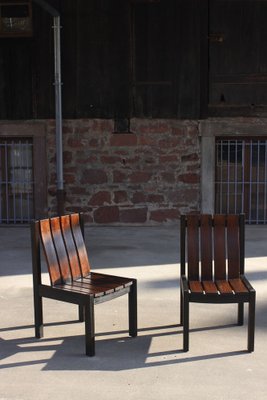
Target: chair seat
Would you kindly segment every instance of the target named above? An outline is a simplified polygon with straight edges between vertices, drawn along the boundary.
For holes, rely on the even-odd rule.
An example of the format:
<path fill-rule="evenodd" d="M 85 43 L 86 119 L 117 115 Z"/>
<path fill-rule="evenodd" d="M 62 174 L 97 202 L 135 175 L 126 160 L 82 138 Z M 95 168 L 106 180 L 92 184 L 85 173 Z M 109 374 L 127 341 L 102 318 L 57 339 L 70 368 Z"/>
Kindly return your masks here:
<path fill-rule="evenodd" d="M 91 272 L 90 274 L 85 277 L 80 278 L 76 280 L 72 280 L 71 282 L 63 284 L 57 284 L 52 287 L 59 289 L 73 292 L 86 295 L 92 295 L 96 298 L 116 292 L 129 287 L 133 284 L 133 280 L 129 278 L 125 278 L 121 277 L 104 274 Z"/>
<path fill-rule="evenodd" d="M 192 294 L 213 295 L 217 296 L 226 295 L 233 295 L 246 294 L 249 292 L 245 284 L 241 278 L 236 279 L 222 280 L 213 281 L 213 280 L 198 281 L 188 280 L 188 286 Z"/>

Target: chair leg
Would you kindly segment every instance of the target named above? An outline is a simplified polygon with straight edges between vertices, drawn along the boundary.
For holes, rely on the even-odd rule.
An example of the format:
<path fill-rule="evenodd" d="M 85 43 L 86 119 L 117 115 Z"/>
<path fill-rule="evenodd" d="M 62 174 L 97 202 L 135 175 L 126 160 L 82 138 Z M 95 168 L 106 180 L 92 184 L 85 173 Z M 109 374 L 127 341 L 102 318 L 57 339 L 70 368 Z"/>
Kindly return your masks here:
<path fill-rule="evenodd" d="M 184 299 L 183 294 L 181 289 L 180 291 L 180 323 L 183 327 L 184 321 L 184 314 L 183 316 L 184 308 Z"/>
<path fill-rule="evenodd" d="M 83 305 L 79 305 L 78 308 L 78 317 L 80 322 L 84 322 L 85 318 L 84 320 L 84 307 Z"/>
<path fill-rule="evenodd" d="M 43 337 L 43 310 L 42 297 L 35 293 L 34 296 L 34 309 L 35 329 L 35 336 L 36 338 L 40 338 Z"/>
<path fill-rule="evenodd" d="M 255 325 L 255 300 L 256 294 L 254 290 L 252 293 L 251 291 L 251 297 L 249 302 L 248 321 L 248 352 L 253 352 L 254 350 L 254 345 Z"/>
<path fill-rule="evenodd" d="M 133 285 L 132 283 L 131 288 L 128 297 L 128 305 L 129 323 L 129 335 L 133 337 L 137 337 L 137 281 L 133 279 Z"/>
<path fill-rule="evenodd" d="M 86 355 L 90 356 L 94 356 L 95 354 L 95 336 L 94 315 L 94 302 L 93 298 L 90 297 L 90 301 L 89 302 L 85 304 L 84 308 L 85 320 L 85 331 L 86 351 Z"/>
<path fill-rule="evenodd" d="M 189 350 L 189 299 L 188 294 L 189 293 L 185 292 L 183 298 L 183 351 L 186 352 Z"/>
<path fill-rule="evenodd" d="M 244 303 L 238 303 L 238 325 L 241 326 L 243 325 L 244 321 Z"/>

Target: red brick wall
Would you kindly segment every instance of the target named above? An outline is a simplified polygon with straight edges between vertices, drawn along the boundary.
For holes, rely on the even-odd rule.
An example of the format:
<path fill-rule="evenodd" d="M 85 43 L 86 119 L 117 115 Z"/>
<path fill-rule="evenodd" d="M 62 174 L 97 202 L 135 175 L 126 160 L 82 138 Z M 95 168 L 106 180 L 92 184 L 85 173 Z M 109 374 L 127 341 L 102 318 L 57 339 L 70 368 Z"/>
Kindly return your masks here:
<path fill-rule="evenodd" d="M 194 121 L 162 120 L 148 119 L 131 119 L 131 133 L 113 133 L 114 125 L 113 120 L 89 120 L 63 120 L 64 174 L 66 197 L 66 211 L 81 211 L 85 213 L 87 222 L 99 224 L 117 223 L 124 224 L 149 224 L 176 221 L 181 213 L 199 210 L 200 185 L 200 153 L 198 135 L 198 123 Z M 55 210 L 56 206 L 55 192 L 56 188 L 55 163 L 55 130 L 54 121 L 48 121 L 48 128 L 49 200 L 50 211 Z"/>

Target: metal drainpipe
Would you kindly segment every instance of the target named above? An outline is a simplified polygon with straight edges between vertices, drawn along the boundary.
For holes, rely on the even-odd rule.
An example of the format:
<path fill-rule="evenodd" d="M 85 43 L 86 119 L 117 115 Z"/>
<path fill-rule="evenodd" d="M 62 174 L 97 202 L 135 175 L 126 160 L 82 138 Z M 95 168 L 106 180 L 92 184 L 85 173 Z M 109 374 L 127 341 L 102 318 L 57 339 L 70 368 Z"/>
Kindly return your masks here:
<path fill-rule="evenodd" d="M 58 11 L 48 4 L 43 0 L 33 0 L 49 13 L 53 16 L 54 42 L 54 68 L 55 80 L 54 84 L 55 88 L 55 109 L 56 131 L 56 162 L 57 184 L 57 210 L 59 215 L 64 214 L 64 206 L 65 196 L 63 174 L 63 153 L 62 130 L 62 94 L 61 88 L 62 84 L 61 79 L 61 60 L 60 37 L 60 15 Z"/>

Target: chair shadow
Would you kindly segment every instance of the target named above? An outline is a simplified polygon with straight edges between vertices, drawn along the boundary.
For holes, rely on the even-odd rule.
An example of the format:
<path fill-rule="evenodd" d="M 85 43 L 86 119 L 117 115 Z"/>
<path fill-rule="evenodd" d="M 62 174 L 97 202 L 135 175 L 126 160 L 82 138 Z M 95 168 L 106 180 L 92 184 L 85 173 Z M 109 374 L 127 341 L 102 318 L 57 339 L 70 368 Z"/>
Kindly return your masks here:
<path fill-rule="evenodd" d="M 141 328 L 138 331 L 139 336 L 136 338 L 129 338 L 127 330 L 123 330 L 110 332 L 101 332 L 96 335 L 96 357 L 85 357 L 84 335 L 69 336 L 38 339 L 31 337 L 16 339 L 5 340 L 0 338 L 1 351 L 0 360 L 0 369 L 3 369 L 43 364 L 42 369 L 47 371 L 52 370 L 71 371 L 71 370 L 114 371 L 118 371 L 187 363 L 199 361 L 237 356 L 247 354 L 247 350 L 234 351 L 190 356 L 190 353 L 184 353 L 179 346 L 180 342 L 179 337 L 182 333 L 181 325 L 173 325 L 157 326 Z M 177 348 L 175 348 L 152 352 L 150 350 L 152 339 L 172 335 L 177 337 Z M 228 325 L 205 327 L 190 330 L 192 332 L 222 329 L 236 326 L 233 324 Z M 33 329 L 34 325 L 22 326 L 1 329 L 0 331 L 4 332 L 16 330 Z M 45 324 L 45 326 L 71 324 L 75 321 Z M 20 361 L 16 361 L 12 362 L 12 358 L 19 354 Z M 29 360 L 30 352 L 33 357 Z M 23 361 L 23 354 L 25 354 L 25 361 Z"/>

